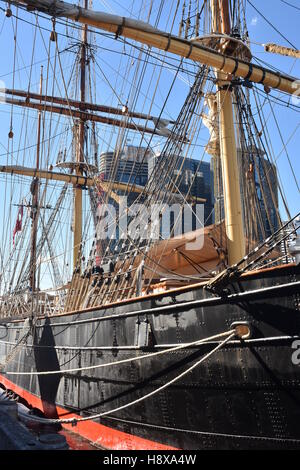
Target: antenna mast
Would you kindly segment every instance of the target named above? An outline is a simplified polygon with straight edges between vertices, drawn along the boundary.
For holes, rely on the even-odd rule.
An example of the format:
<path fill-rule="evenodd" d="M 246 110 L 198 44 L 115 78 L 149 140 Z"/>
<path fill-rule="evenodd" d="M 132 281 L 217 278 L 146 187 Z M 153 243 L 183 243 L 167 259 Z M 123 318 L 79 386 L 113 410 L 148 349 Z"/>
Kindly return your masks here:
<path fill-rule="evenodd" d="M 31 216 L 32 220 L 31 233 L 31 242 L 30 265 L 30 288 L 32 292 L 33 297 L 37 287 L 36 284 L 36 250 L 37 238 L 38 218 L 39 206 L 38 208 L 39 200 L 39 178 L 35 176 L 32 181 L 31 186 L 32 199 Z M 36 171 L 38 172 L 40 165 L 40 142 L 41 122 L 42 112 L 40 109 L 38 114 L 37 133 L 36 161 Z M 42 94 L 43 74 L 43 66 L 41 66 L 40 83 L 40 95 Z"/>

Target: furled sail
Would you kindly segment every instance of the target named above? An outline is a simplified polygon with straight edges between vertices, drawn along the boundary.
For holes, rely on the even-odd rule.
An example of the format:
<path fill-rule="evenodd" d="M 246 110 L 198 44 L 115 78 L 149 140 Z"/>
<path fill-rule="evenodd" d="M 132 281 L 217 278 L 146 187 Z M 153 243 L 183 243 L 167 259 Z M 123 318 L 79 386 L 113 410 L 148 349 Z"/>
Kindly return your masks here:
<path fill-rule="evenodd" d="M 216 95 L 213 93 L 207 93 L 205 101 L 207 106 L 209 110 L 208 115 L 204 114 L 202 115 L 202 119 L 203 123 L 208 129 L 210 133 L 210 138 L 206 147 L 206 152 L 213 156 L 218 156 L 220 153 L 219 118 L 218 117 L 218 107 Z"/>

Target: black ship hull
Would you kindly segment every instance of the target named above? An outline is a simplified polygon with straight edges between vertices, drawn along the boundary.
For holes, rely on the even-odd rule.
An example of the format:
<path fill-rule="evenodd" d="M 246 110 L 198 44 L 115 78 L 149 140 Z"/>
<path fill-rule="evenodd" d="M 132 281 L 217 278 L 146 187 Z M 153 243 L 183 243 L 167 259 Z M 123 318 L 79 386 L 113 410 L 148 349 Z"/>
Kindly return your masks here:
<path fill-rule="evenodd" d="M 6 367 L 7 372 L 64 371 L 57 375 L 16 375 L 0 373 L 0 383 L 18 394 L 33 406 L 41 408 L 48 417 L 87 417 L 123 406 L 153 392 L 179 375 L 214 348 L 220 340 L 212 340 L 204 344 L 104 368 L 90 368 L 98 365 L 146 355 L 229 331 L 234 323 L 248 322 L 252 332 L 251 338 L 244 340 L 233 339 L 182 378 L 163 390 L 131 406 L 114 413 L 110 416 L 79 423 L 71 429 L 103 447 L 114 449 L 239 449 L 300 448 L 300 366 L 297 359 L 300 333 L 300 266 L 288 265 L 283 267 L 270 269 L 244 276 L 232 286 L 225 296 L 217 297 L 200 286 L 193 286 L 99 308 L 39 319 L 21 348 L 14 357 L 12 353 Z M 24 320 L 5 319 L 0 328 L 0 362 L 4 363 L 22 335 Z"/>

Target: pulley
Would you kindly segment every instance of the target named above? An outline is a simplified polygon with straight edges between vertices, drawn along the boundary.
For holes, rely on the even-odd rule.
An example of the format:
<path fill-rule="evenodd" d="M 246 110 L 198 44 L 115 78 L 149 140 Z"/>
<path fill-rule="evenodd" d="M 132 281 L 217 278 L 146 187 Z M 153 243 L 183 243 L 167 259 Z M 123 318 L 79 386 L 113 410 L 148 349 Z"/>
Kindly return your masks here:
<path fill-rule="evenodd" d="M 7 9 L 5 10 L 5 14 L 7 18 L 10 18 L 12 15 L 12 11 L 10 7 L 10 3 L 9 2 Z"/>
<path fill-rule="evenodd" d="M 50 34 L 50 41 L 55 42 L 57 41 L 57 34 L 55 30 L 55 20 L 53 17 L 52 22 L 52 30 Z"/>

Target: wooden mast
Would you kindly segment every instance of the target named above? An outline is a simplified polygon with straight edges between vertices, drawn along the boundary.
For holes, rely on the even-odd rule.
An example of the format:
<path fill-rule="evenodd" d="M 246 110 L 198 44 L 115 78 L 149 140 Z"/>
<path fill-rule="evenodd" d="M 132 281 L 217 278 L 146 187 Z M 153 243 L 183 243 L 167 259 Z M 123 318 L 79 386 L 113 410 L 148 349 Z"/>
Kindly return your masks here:
<path fill-rule="evenodd" d="M 10 99 L 12 98 L 5 97 L 5 103 L 28 108 L 40 110 L 54 114 L 58 114 L 70 117 L 82 119 L 86 121 L 98 122 L 123 128 L 127 128 L 142 133 L 146 133 L 158 135 L 161 135 L 159 127 L 152 128 L 137 124 L 132 122 L 124 121 L 105 116 L 101 116 L 86 111 L 70 109 L 69 107 L 60 106 L 56 106 L 52 104 L 46 104 L 43 102 L 34 102 L 26 100 Z M 22 92 L 10 90 L 13 95 L 26 93 Z M 60 100 L 59 98 L 54 97 L 53 102 Z M 26 94 L 30 99 L 30 92 Z M 177 138 L 175 134 L 174 139 Z M 148 117 L 144 119 L 148 119 Z"/>
<path fill-rule="evenodd" d="M 80 258 L 81 254 L 82 232 L 82 195 L 83 197 L 82 188 L 78 185 L 74 185 L 74 234 L 73 257 L 73 269 L 78 268 L 81 272 L 81 263 Z M 86 100 L 86 76 L 87 42 L 87 25 L 83 25 L 82 30 L 82 38 L 80 56 L 80 101 L 82 105 L 81 109 L 84 110 L 84 104 Z M 86 131 L 86 119 L 81 115 L 79 123 L 79 130 L 78 147 L 76 153 L 76 161 L 78 164 L 75 175 L 79 177 L 83 175 L 80 163 L 84 162 L 85 139 Z M 88 1 L 84 0 L 84 8 L 88 7 Z"/>
<path fill-rule="evenodd" d="M 0 88 L 0 93 L 3 93 L 5 95 L 10 95 L 22 97 L 26 98 L 27 102 L 21 102 L 24 106 L 28 103 L 28 98 L 44 102 L 51 102 L 51 106 L 55 103 L 64 106 L 63 110 L 68 110 L 69 115 L 74 112 L 69 108 L 77 108 L 85 110 L 80 112 L 83 113 L 89 110 L 94 111 L 98 111 L 104 113 L 113 114 L 121 116 L 126 116 L 139 119 L 150 120 L 154 122 L 158 122 L 160 118 L 152 115 L 138 112 L 134 112 L 127 109 L 122 109 L 111 106 L 101 105 L 93 103 L 85 102 L 84 104 L 79 101 L 68 99 L 63 98 L 51 95 L 40 95 L 40 94 L 31 92 L 27 90 L 26 91 L 14 89 L 4 88 Z M 120 126 L 124 127 L 125 123 L 126 122 L 120 121 Z M 175 124 L 175 121 L 171 120 L 167 122 L 170 124 Z M 5 102 L 7 102 L 7 96 L 5 96 Z M 166 121 L 163 117 L 162 121 Z"/>
<path fill-rule="evenodd" d="M 232 102 L 231 84 L 227 75 L 222 72 L 217 72 L 217 88 L 220 128 L 220 154 L 221 160 L 224 202 L 226 234 L 227 236 L 228 260 L 229 265 L 233 265 L 243 258 L 245 254 L 245 236 L 244 234 L 239 171 L 235 132 Z M 229 15 L 228 0 L 211 0 L 213 27 L 215 33 L 220 32 L 227 35 L 231 32 Z"/>
<path fill-rule="evenodd" d="M 32 181 L 31 189 L 32 195 L 32 201 L 31 216 L 32 220 L 31 233 L 31 242 L 30 265 L 30 288 L 32 292 L 33 296 L 36 291 L 36 252 L 37 236 L 38 222 L 39 206 L 38 208 L 39 200 L 39 179 L 36 175 Z M 36 162 L 36 169 L 38 172 L 40 165 L 40 143 L 41 121 L 42 114 L 41 109 L 38 113 L 37 132 Z M 42 93 L 43 75 L 43 66 L 41 66 L 40 83 L 40 94 Z"/>
<path fill-rule="evenodd" d="M 40 179 L 44 179 L 52 181 L 59 181 L 75 185 L 81 185 L 84 189 L 88 187 L 95 187 L 95 178 L 84 176 L 77 176 L 73 174 L 56 172 L 47 170 L 31 168 L 19 166 L 0 165 L 0 173 L 4 173 L 14 175 L 20 175 L 30 177 L 37 177 Z M 128 183 L 123 183 L 118 181 L 104 180 L 101 182 L 101 186 L 105 192 L 109 192 L 109 196 L 118 203 L 120 202 L 120 196 L 113 191 L 121 191 L 128 192 Z M 134 184 L 130 186 L 130 190 L 132 193 L 153 195 L 153 191 L 146 191 L 144 186 Z M 195 196 L 189 196 L 186 200 L 194 202 L 205 203 L 207 199 Z M 171 192 L 167 193 L 175 196 L 181 193 Z"/>

